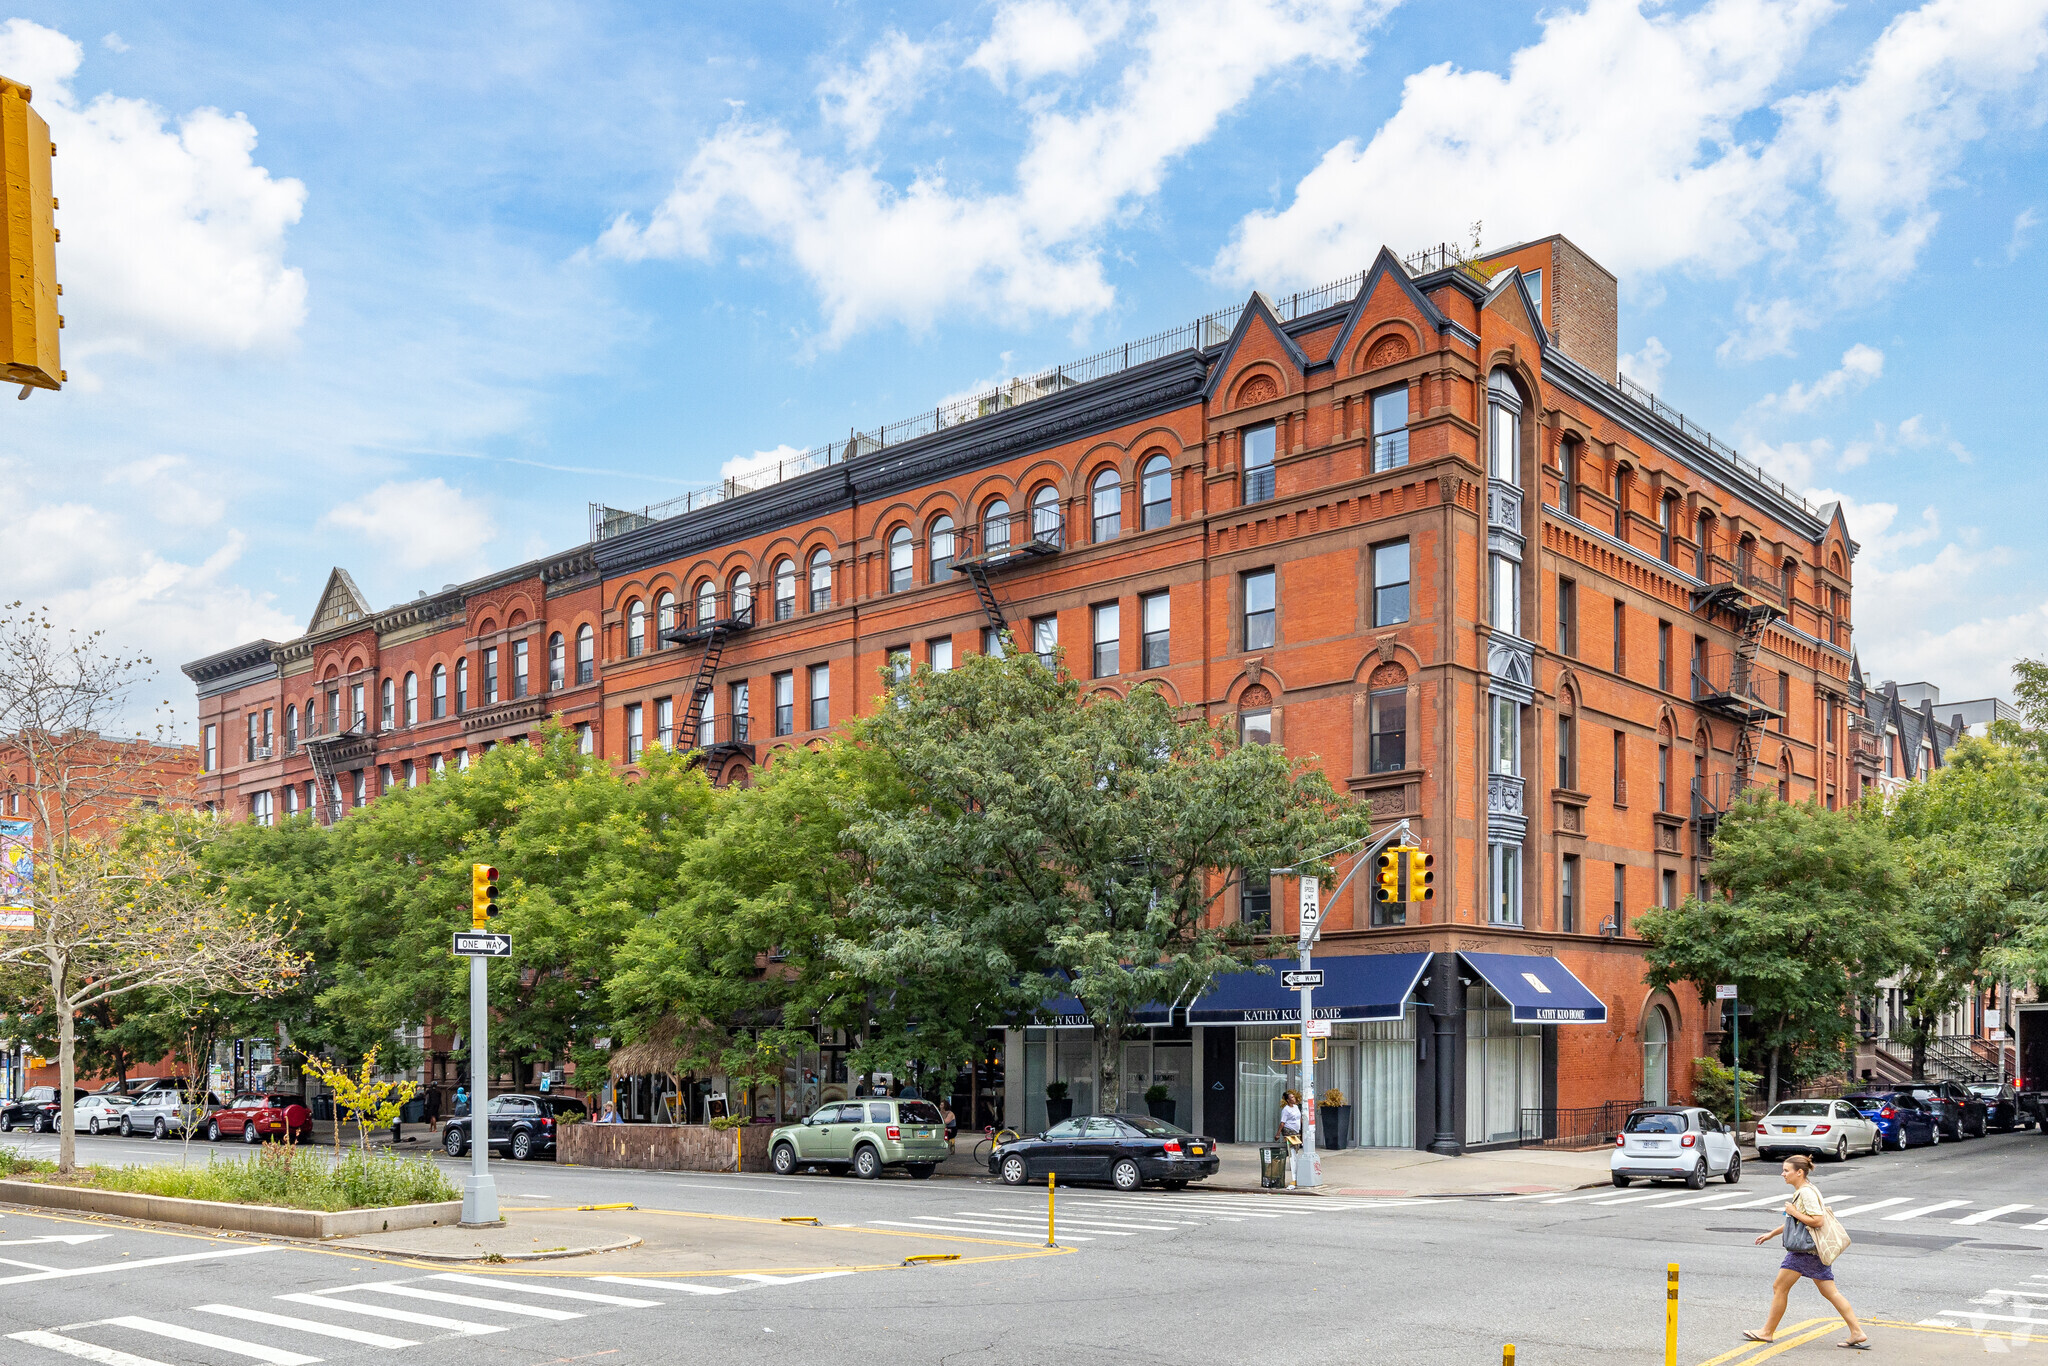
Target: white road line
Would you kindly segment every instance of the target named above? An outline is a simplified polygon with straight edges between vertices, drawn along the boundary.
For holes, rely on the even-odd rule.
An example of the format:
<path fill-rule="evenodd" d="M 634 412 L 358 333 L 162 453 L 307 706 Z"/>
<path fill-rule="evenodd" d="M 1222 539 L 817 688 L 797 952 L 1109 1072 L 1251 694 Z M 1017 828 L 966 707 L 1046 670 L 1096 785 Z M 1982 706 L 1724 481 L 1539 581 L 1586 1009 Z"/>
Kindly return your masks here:
<path fill-rule="evenodd" d="M 455 1273 L 436 1273 L 431 1279 L 478 1286 L 488 1288 L 628 1307 L 658 1307 L 664 1302 L 629 1298 L 590 1292 L 527 1284 L 513 1280 Z"/>
<path fill-rule="evenodd" d="M 565 1321 L 584 1317 L 583 1312 L 563 1310 L 425 1289 L 393 1282 L 356 1284 L 318 1293 L 331 1294 L 340 1291 L 364 1291 L 447 1304 L 473 1309 L 482 1309 L 553 1321 Z"/>
<path fill-rule="evenodd" d="M 1539 1192 L 1495 1197 L 1490 1197 L 1488 1202 L 1495 1203 L 1503 1203 L 1522 1202 L 1541 1199 L 1557 1194 L 1555 1190 L 1548 1190 Z"/>
<path fill-rule="evenodd" d="M 1114 1219 L 1099 1215 L 1083 1213 L 1075 1216 L 1067 1216 L 1077 1223 L 1093 1223 L 1106 1227 L 1131 1229 L 1145 1231 L 1175 1231 L 1175 1225 L 1166 1223 L 1149 1223 Z M 1021 1212 L 997 1211 L 957 1211 L 958 1215 L 965 1217 L 980 1217 L 985 1215 L 1009 1220 L 1034 1218 L 1032 1214 Z"/>
<path fill-rule="evenodd" d="M 1970 1201 L 1963 1199 L 1952 1199 L 1889 1215 L 1883 1216 L 1885 1221 L 1905 1221 L 1927 1214 L 1969 1204 Z"/>
<path fill-rule="evenodd" d="M 1865 1214 L 1872 1211 L 1906 1203 L 1909 1197 L 1893 1197 L 1860 1204 L 1851 1203 L 1845 1206 L 1829 1205 L 1829 1209 L 1839 1218 Z"/>
<path fill-rule="evenodd" d="M 122 1316 L 103 1320 L 107 1324 L 152 1334 L 179 1342 L 210 1348 L 278 1366 L 314 1366 L 320 1358 L 140 1316 Z"/>
<path fill-rule="evenodd" d="M 2048 1297 L 2048 1290 L 2013 1290 L 1994 1288 L 1984 1292 L 1987 1297 L 2003 1296 L 2008 1298 L 2029 1297 Z"/>
<path fill-rule="evenodd" d="M 684 1280 L 666 1280 L 658 1281 L 619 1276 L 598 1276 L 590 1279 L 646 1289 L 656 1289 L 702 1295 L 719 1295 L 732 1293 L 747 1287 L 737 1286 L 710 1286 Z"/>
<path fill-rule="evenodd" d="M 1974 1310 L 1948 1310 L 1940 1311 L 1937 1317 L 1958 1318 L 1970 1320 L 1988 1320 L 2040 1325 L 2048 1325 L 2048 1319 L 2014 1315 L 1993 1314 Z"/>
<path fill-rule="evenodd" d="M 1741 1199 L 1750 1193 L 1738 1190 L 1727 1190 L 1704 1196 L 1690 1196 L 1647 1207 L 1654 1209 L 1663 1209 L 1702 1205 L 1717 1201 Z"/>
<path fill-rule="evenodd" d="M 302 1304 L 426 1327 L 436 1327 L 467 1335 L 482 1335 L 508 1331 L 504 1326 L 483 1324 L 376 1305 L 362 1304 L 333 1296 L 311 1293 L 290 1293 L 275 1296 L 280 1301 Z"/>
<path fill-rule="evenodd" d="M 53 1271 L 58 1269 L 42 1264 L 6 1258 L 0 1258 L 0 1265 L 13 1266 L 38 1271 Z"/>
<path fill-rule="evenodd" d="M 1668 1198 L 1671 1193 L 1667 1190 L 1660 1190 L 1647 1193 L 1640 1193 L 1604 1200 L 1598 1203 L 1603 1206 L 1610 1206 L 1630 1204 L 1644 1201 Z"/>
<path fill-rule="evenodd" d="M 29 1331 L 10 1334 L 8 1338 L 47 1348 L 75 1358 L 98 1363 L 102 1366 L 165 1366 L 165 1363 L 45 1331 Z"/>
<path fill-rule="evenodd" d="M 1019 1230 L 957 1224 L 919 1223 L 875 1220 L 870 1222 L 875 1227 L 912 1229 L 920 1232 L 960 1234 L 975 1233 L 1015 1241 L 1020 1239 Z M 1069 1241 L 1092 1241 L 1092 1239 L 1078 1235 L 1068 1235 Z"/>
<path fill-rule="evenodd" d="M 853 1274 L 851 1271 L 825 1271 L 823 1272 L 780 1275 L 765 1273 L 736 1273 L 733 1278 L 758 1282 L 763 1284 L 778 1285 L 832 1278 Z"/>
<path fill-rule="evenodd" d="M 2031 1204 L 2023 1203 L 1999 1206 L 1952 1221 L 1956 1225 L 1974 1225 L 1984 1223 L 2002 1215 L 2032 1208 Z"/>
<path fill-rule="evenodd" d="M 1007 1221 L 994 1219 L 976 1219 L 951 1216 L 934 1215 L 930 1216 L 917 1216 L 911 1225 L 964 1231 L 970 1229 L 980 1232 L 1000 1232 L 1011 1238 L 1034 1238 L 1043 1225 L 1040 1221 L 1032 1220 Z M 1136 1236 L 1129 1233 L 1104 1231 L 1104 1236 Z M 1079 1226 L 1066 1220 L 1059 1220 L 1057 1226 L 1061 1228 Z M 888 1221 L 870 1221 L 878 1225 Z M 1091 1228 L 1089 1232 L 1093 1234 L 1098 1231 Z"/>
<path fill-rule="evenodd" d="M 1790 1202 L 1793 1197 L 1790 1192 L 1775 1193 L 1768 1196 L 1734 1205 L 1720 1207 L 1720 1211 L 1748 1209 L 1774 1205 L 1781 1206 Z"/>
<path fill-rule="evenodd" d="M 130 1260 L 87 1267 L 48 1271 L 19 1276 L 0 1278 L 0 1286 L 55 1279 L 129 1271 L 140 1268 L 208 1260 L 226 1257 L 270 1252 L 278 1250 L 274 1245 L 237 1245 L 203 1253 Z"/>
<path fill-rule="evenodd" d="M 1553 1204 L 1607 1198 L 1612 1195 L 1612 1187 L 1608 1189 L 1588 1194 L 1582 1193 L 1547 1199 L 1544 1203 Z"/>
<path fill-rule="evenodd" d="M 205 1312 L 310 1334 L 331 1337 L 368 1346 L 395 1349 L 419 1345 L 417 1341 L 380 1334 L 365 1330 L 236 1306 L 220 1304 L 194 1306 L 196 1312 Z"/>

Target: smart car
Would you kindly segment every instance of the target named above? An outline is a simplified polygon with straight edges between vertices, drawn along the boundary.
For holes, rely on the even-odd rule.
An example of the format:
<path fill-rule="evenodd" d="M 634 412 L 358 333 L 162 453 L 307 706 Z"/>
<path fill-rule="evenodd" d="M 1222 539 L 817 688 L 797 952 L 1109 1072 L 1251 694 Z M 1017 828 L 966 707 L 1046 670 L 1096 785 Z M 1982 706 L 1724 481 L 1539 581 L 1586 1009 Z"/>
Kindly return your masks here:
<path fill-rule="evenodd" d="M 1613 1185 L 1626 1188 L 1634 1178 L 1684 1179 L 1689 1189 L 1702 1189 L 1711 1176 L 1721 1176 L 1729 1185 L 1740 1181 L 1741 1161 L 1736 1139 L 1712 1111 L 1698 1107 L 1645 1107 L 1630 1114 L 1617 1135 L 1609 1163 Z"/>

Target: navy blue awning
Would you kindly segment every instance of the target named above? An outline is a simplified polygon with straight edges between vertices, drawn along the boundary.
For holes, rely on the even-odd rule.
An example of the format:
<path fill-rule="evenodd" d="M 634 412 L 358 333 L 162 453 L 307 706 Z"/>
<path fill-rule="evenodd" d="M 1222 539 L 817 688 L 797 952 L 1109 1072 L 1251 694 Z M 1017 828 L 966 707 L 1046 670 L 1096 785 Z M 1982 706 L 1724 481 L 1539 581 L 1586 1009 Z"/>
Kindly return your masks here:
<path fill-rule="evenodd" d="M 1034 1014 L 1033 1023 L 1041 1026 L 1058 1028 L 1089 1027 L 1092 1023 L 1085 1006 L 1075 997 L 1069 994 L 1062 994 L 1042 1002 Z M 1170 1024 L 1170 1013 L 1167 1006 L 1154 1003 L 1139 1008 L 1132 1016 L 1132 1023 L 1142 1026 Z"/>
<path fill-rule="evenodd" d="M 1324 984 L 1315 990 L 1313 1012 L 1316 1019 L 1339 1021 L 1395 1020 L 1403 1016 L 1408 998 L 1432 956 L 1426 952 L 1316 956 L 1310 966 L 1324 971 Z M 1278 974 L 1300 966 L 1295 958 L 1260 960 L 1273 974 L 1236 973 L 1219 979 L 1187 1012 L 1190 1024 L 1281 1024 L 1299 1021 L 1299 993 L 1284 986 Z"/>
<path fill-rule="evenodd" d="M 1536 955 L 1464 952 L 1459 956 L 1509 1003 L 1514 1022 L 1538 1024 L 1595 1023 L 1607 1021 L 1607 1006 L 1556 958 Z"/>

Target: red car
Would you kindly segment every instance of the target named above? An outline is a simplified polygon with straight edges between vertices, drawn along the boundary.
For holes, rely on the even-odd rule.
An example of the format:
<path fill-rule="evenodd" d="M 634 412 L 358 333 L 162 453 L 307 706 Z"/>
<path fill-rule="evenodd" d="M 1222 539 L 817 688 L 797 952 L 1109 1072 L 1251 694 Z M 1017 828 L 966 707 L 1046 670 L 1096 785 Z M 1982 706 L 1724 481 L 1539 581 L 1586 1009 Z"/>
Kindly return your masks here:
<path fill-rule="evenodd" d="M 209 1116 L 205 1130 L 207 1140 L 217 1142 L 224 1138 L 240 1137 L 247 1144 L 256 1145 L 269 1136 L 296 1143 L 305 1141 L 310 1131 L 310 1113 L 295 1096 L 251 1094 L 236 1097 L 230 1104 Z"/>

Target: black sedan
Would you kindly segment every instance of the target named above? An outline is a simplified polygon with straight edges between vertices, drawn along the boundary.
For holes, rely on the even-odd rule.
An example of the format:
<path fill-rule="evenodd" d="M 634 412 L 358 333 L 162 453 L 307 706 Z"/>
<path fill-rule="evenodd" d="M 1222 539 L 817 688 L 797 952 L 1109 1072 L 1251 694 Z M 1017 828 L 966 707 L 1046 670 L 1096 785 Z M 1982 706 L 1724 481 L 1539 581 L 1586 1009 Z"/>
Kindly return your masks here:
<path fill-rule="evenodd" d="M 573 1113 L 580 1119 L 588 1115 L 584 1103 L 576 1098 L 538 1094 L 512 1094 L 492 1097 L 487 1104 L 487 1143 L 490 1151 L 506 1153 L 522 1161 L 554 1153 L 562 1115 Z M 462 1157 L 471 1147 L 471 1116 L 463 1115 L 446 1121 L 441 1144 L 449 1156 Z"/>
<path fill-rule="evenodd" d="M 2023 1107 L 2018 1093 L 2010 1083 L 1989 1082 L 1968 1084 L 1965 1089 L 1985 1103 L 1989 1128 L 2008 1133 L 2015 1129 L 2031 1127 L 2034 1120 L 2032 1113 Z"/>
<path fill-rule="evenodd" d="M 1944 1137 L 1960 1141 L 1966 1137 L 1983 1137 L 1988 1129 L 1988 1107 L 1983 1099 L 1970 1093 L 1954 1081 L 1916 1081 L 1899 1085 L 1896 1089 L 1915 1098 L 1934 1112 Z"/>
<path fill-rule="evenodd" d="M 1217 1172 L 1220 1163 L 1214 1141 L 1152 1117 L 1122 1114 L 1078 1116 L 1055 1125 L 1042 1134 L 1004 1144 L 990 1154 L 989 1171 L 1011 1186 L 1027 1185 L 1050 1174 L 1065 1181 L 1105 1181 L 1124 1191 L 1134 1191 L 1151 1182 L 1174 1191 Z"/>
<path fill-rule="evenodd" d="M 56 1131 L 60 1126 L 58 1094 L 60 1088 L 53 1086 L 30 1087 L 17 1101 L 0 1108 L 0 1132 L 7 1132 L 23 1124 L 38 1133 Z M 73 1088 L 74 1100 L 81 1100 L 91 1094 L 82 1088 Z"/>

